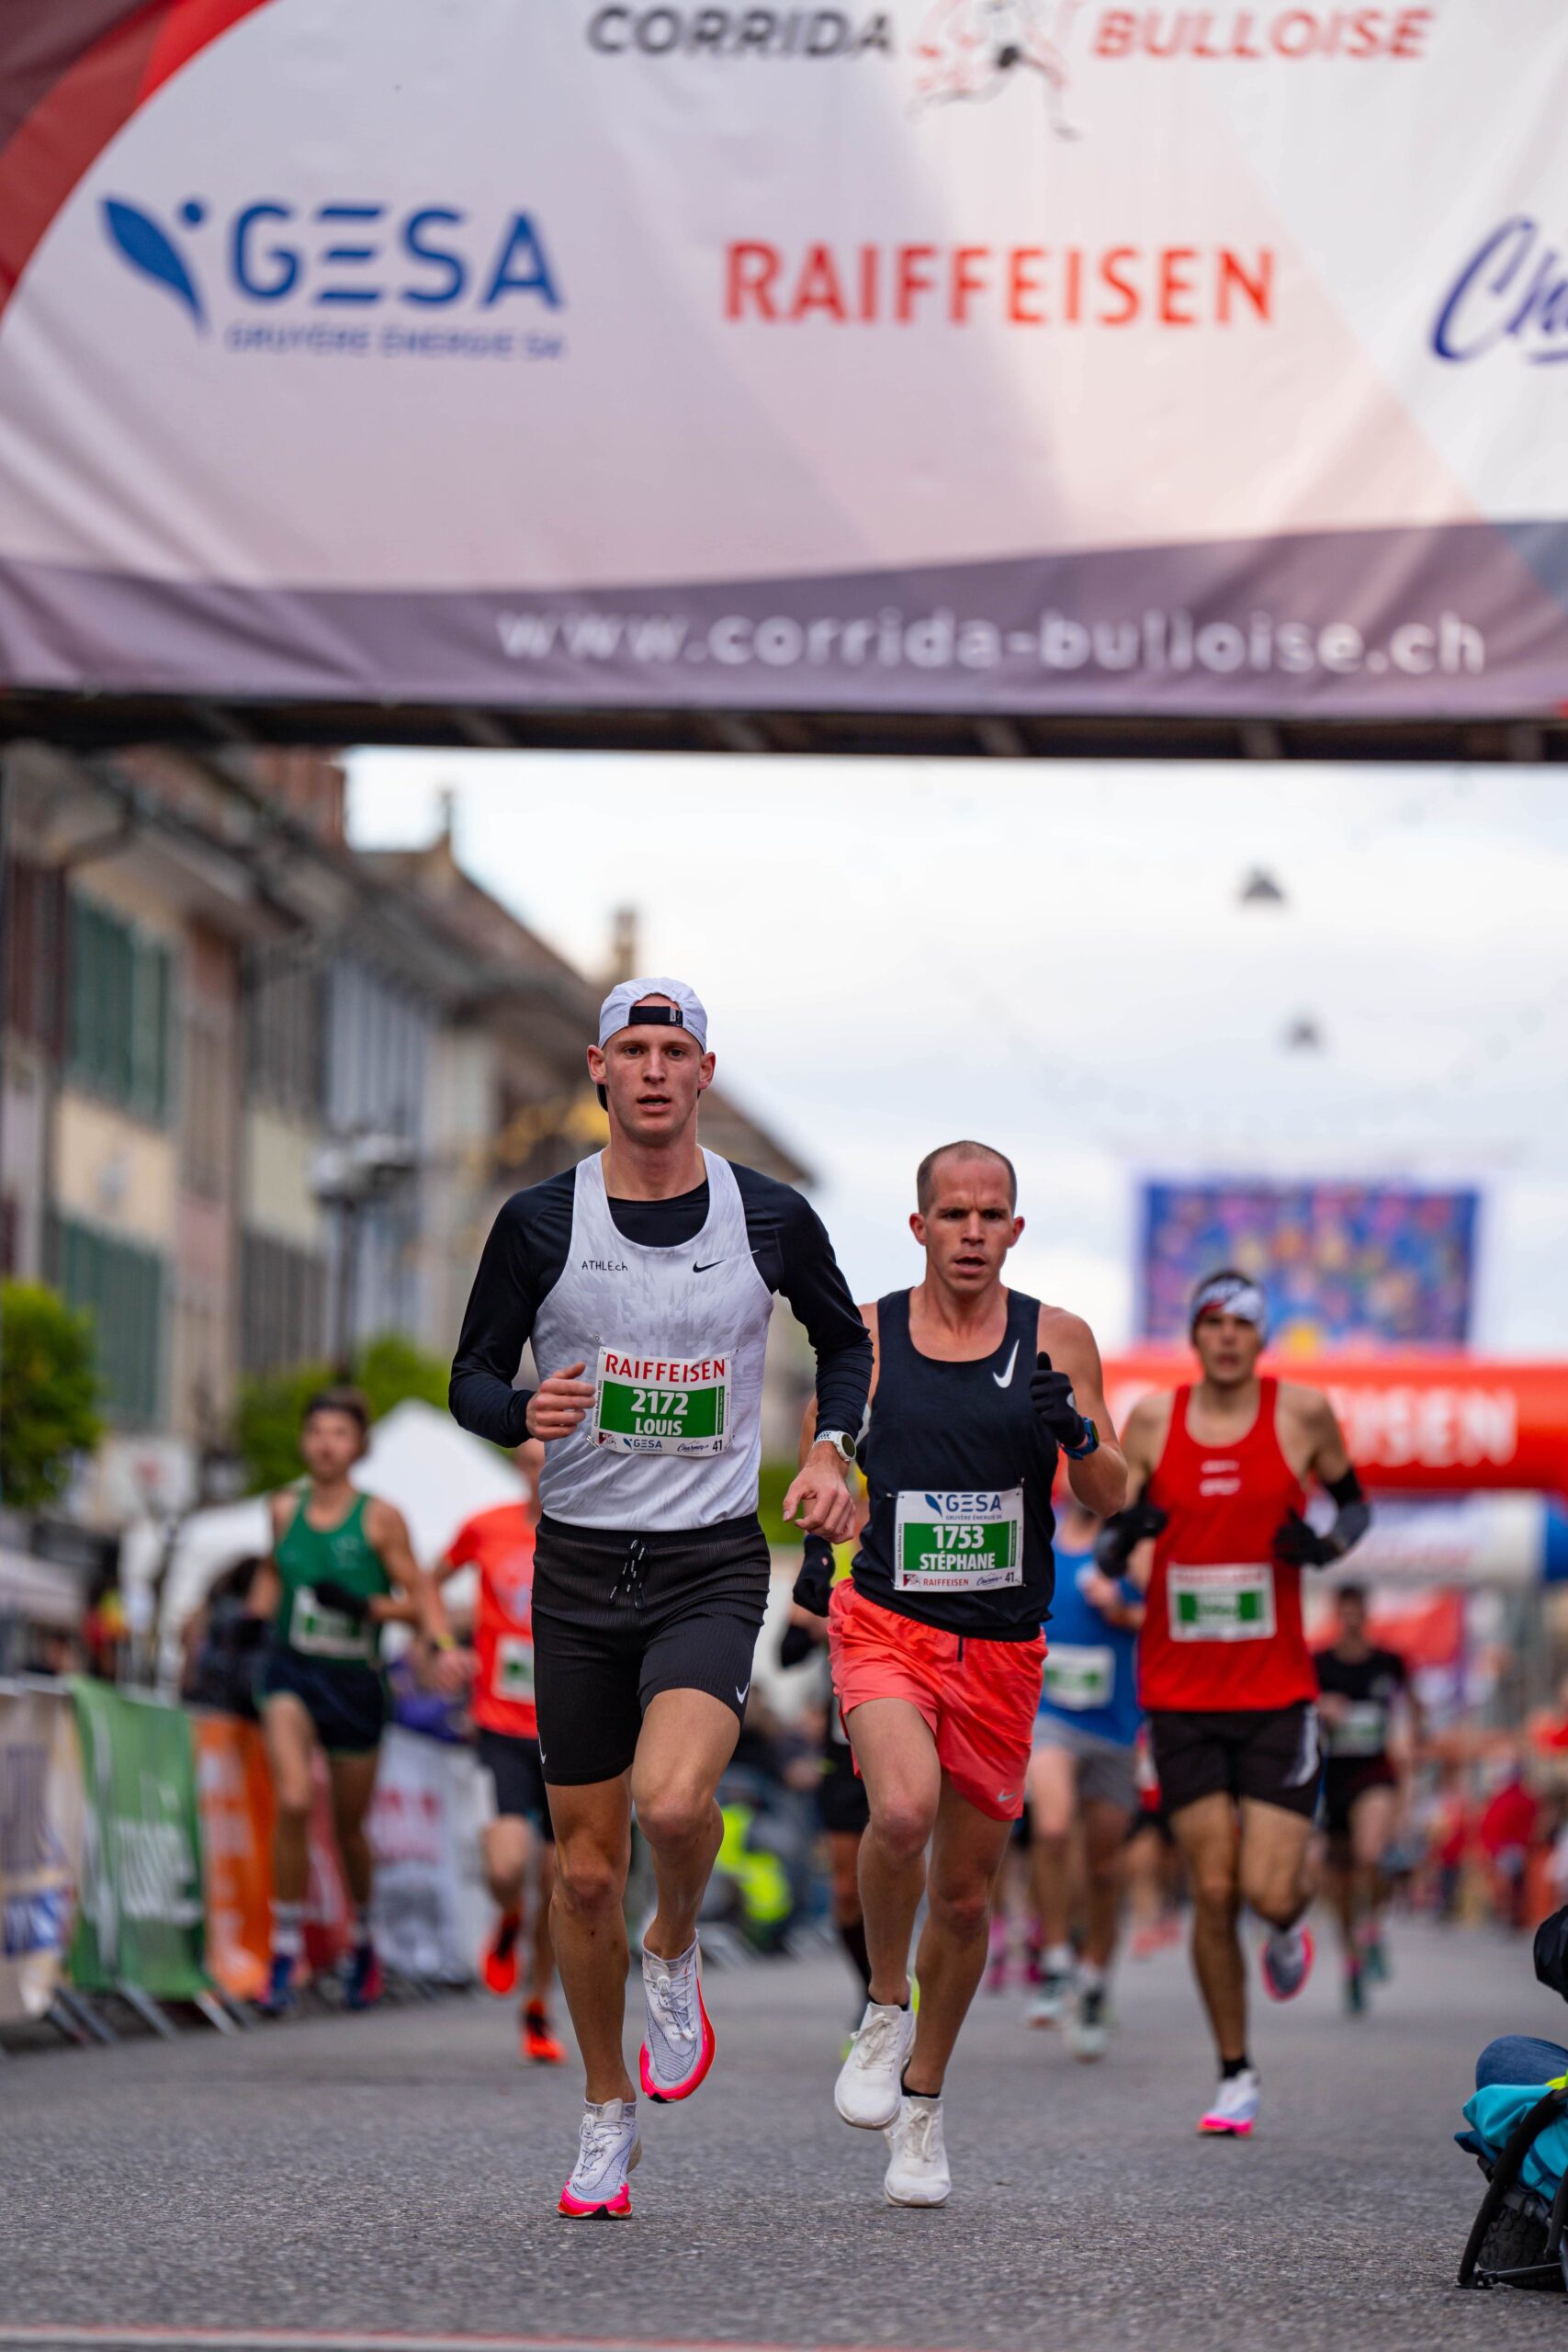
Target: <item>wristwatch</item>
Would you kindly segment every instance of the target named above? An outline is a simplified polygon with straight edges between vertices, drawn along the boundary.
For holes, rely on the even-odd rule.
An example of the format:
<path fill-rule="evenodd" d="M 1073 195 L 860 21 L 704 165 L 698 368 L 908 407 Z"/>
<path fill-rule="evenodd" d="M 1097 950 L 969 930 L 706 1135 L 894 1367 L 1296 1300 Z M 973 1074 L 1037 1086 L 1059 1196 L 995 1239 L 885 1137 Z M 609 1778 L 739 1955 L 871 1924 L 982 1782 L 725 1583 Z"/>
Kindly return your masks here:
<path fill-rule="evenodd" d="M 1100 1442 L 1096 1426 L 1092 1420 L 1085 1417 L 1086 1440 L 1083 1444 L 1076 1448 L 1063 1444 L 1062 1451 L 1074 1460 L 1083 1460 L 1093 1454 L 1099 1448 Z"/>
<path fill-rule="evenodd" d="M 856 1458 L 856 1442 L 843 1430 L 818 1430 L 813 1443 L 831 1445 L 846 1467 L 853 1464 Z"/>

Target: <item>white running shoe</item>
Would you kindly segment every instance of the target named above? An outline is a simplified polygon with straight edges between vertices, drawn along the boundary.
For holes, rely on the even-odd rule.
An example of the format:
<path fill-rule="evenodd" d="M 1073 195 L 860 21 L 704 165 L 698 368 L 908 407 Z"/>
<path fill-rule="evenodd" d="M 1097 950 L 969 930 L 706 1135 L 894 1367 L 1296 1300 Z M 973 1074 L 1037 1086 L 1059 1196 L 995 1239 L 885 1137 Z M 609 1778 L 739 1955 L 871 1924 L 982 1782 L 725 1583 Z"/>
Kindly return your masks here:
<path fill-rule="evenodd" d="M 903 2095 L 894 2122 L 884 2131 L 891 2158 L 884 2179 L 886 2200 L 897 2205 L 932 2207 L 944 2203 L 953 2185 L 944 2146 L 941 2100 Z"/>
<path fill-rule="evenodd" d="M 841 2120 L 857 2128 L 877 2130 L 893 2126 L 900 2112 L 902 2075 L 914 2041 L 916 2024 L 913 2008 L 869 2001 L 835 2083 L 834 2103 Z"/>
<path fill-rule="evenodd" d="M 1038 1989 L 1029 2006 L 1026 2022 L 1032 2028 L 1049 2029 L 1060 2025 L 1067 2007 L 1072 1990 L 1072 1979 L 1066 1972 L 1047 1971 L 1043 1973 Z"/>
<path fill-rule="evenodd" d="M 695 1939 L 685 1955 L 669 1962 L 643 1948 L 642 1961 L 647 2025 L 639 2057 L 640 2084 L 645 2094 L 657 2103 L 677 2102 L 690 2096 L 703 2082 L 713 2063 L 716 2041 L 702 1997 L 698 1945 Z"/>
<path fill-rule="evenodd" d="M 1258 2118 L 1260 2097 L 1260 2081 L 1256 2070 L 1248 2068 L 1237 2075 L 1221 2080 L 1214 2100 L 1199 2121 L 1198 2133 L 1210 2136 L 1250 2137 Z"/>
<path fill-rule="evenodd" d="M 1288 1929 L 1272 1931 L 1260 1950 L 1260 1966 L 1266 1989 L 1275 2001 L 1293 1999 L 1303 1989 L 1312 1969 L 1314 1954 L 1314 1939 L 1309 1928 L 1299 1924 Z"/>
<path fill-rule="evenodd" d="M 1104 1985 L 1085 1986 L 1077 1986 L 1063 2021 L 1064 2041 L 1073 2058 L 1085 2062 L 1098 2061 L 1104 2056 L 1109 2039 L 1108 1997 Z"/>
<path fill-rule="evenodd" d="M 558 2212 L 570 2218 L 629 2218 L 632 2211 L 628 2176 L 641 2158 L 636 2100 L 615 2099 L 600 2104 L 587 2103 L 581 2129 L 578 2159 L 558 2199 Z"/>

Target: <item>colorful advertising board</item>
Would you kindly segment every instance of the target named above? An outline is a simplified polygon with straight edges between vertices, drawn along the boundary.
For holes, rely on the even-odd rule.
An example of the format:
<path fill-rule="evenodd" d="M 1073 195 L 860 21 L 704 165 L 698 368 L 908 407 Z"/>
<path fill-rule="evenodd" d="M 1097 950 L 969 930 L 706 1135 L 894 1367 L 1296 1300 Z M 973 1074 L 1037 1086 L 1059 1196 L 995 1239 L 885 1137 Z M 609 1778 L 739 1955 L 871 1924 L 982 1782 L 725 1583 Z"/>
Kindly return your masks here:
<path fill-rule="evenodd" d="M 1186 1338 L 1193 1285 L 1206 1274 L 1225 1266 L 1248 1273 L 1267 1294 L 1272 1343 L 1286 1353 L 1337 1348 L 1462 1346 L 1470 1338 L 1479 1210 L 1476 1192 L 1382 1182 L 1215 1180 L 1149 1182 L 1141 1193 L 1137 1326 L 1146 1340 L 1173 1341 Z"/>
<path fill-rule="evenodd" d="M 1394 716 L 1554 710 L 1568 670 L 1568 453 L 1551 363 L 1568 351 L 1561 224 L 1568 213 L 1568 16 L 1556 0 L 1183 8 L 1078 0 L 918 0 L 767 6 L 409 0 L 12 0 L 0 17 L 0 676 L 25 687 L 551 705 Z"/>

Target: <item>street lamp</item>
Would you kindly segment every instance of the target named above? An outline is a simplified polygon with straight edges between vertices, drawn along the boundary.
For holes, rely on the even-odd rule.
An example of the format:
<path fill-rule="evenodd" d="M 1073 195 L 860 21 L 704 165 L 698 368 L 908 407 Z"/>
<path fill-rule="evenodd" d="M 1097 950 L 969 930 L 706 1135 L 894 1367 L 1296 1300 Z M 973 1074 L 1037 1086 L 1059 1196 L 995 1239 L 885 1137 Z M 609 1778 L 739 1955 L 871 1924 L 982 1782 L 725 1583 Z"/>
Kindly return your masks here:
<path fill-rule="evenodd" d="M 311 1172 L 311 1193 L 320 1205 L 336 1212 L 338 1244 L 330 1333 L 330 1353 L 342 1378 L 351 1374 L 353 1279 L 356 1262 L 359 1216 L 367 1204 L 388 1198 L 417 1173 L 418 1157 L 412 1143 L 388 1131 L 366 1128 L 325 1145 L 317 1154 Z"/>

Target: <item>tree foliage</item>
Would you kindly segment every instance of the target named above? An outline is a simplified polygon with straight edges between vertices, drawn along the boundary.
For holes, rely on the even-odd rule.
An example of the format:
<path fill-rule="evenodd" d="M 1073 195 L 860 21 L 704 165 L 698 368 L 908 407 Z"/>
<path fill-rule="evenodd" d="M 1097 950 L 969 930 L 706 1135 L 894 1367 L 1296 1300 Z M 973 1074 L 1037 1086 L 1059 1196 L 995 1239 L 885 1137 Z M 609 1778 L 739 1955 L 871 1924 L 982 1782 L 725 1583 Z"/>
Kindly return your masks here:
<path fill-rule="evenodd" d="M 0 1498 L 14 1509 L 39 1509 L 56 1500 L 67 1486 L 74 1456 L 96 1447 L 103 1429 L 96 1408 L 99 1391 L 92 1319 L 69 1308 L 55 1293 L 42 1286 L 8 1281 L 0 1285 Z"/>
<path fill-rule="evenodd" d="M 335 1384 L 338 1376 L 328 1363 L 313 1363 L 243 1384 L 236 1418 L 236 1441 L 245 1465 L 248 1490 L 271 1490 L 284 1487 L 299 1474 L 299 1436 L 304 1408 L 312 1394 Z M 426 1353 L 403 1336 L 390 1332 L 367 1342 L 355 1362 L 353 1379 L 367 1396 L 373 1419 L 379 1419 L 397 1404 L 414 1397 L 446 1410 L 449 1373 L 446 1362 Z"/>

